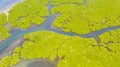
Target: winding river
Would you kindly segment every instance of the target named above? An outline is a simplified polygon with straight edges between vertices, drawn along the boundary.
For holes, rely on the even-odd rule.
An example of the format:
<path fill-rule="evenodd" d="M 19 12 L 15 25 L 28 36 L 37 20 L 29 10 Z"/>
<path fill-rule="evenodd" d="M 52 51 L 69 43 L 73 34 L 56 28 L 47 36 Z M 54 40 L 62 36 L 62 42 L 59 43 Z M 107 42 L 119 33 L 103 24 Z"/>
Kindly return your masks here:
<path fill-rule="evenodd" d="M 12 34 L 11 33 L 11 37 L 2 43 L 1 42 L 0 48 L 0 52 L 1 54 L 3 50 L 4 52 L 4 48 L 5 50 L 8 46 L 9 48 L 10 43 L 11 43 L 15 40 L 21 37 L 22 36 L 24 36 L 26 34 L 37 31 L 43 30 L 47 30 L 55 32 L 61 34 L 72 36 L 80 36 L 86 38 L 93 38 L 97 39 L 99 35 L 100 35 L 105 32 L 112 30 L 114 30 L 118 28 L 120 28 L 120 26 L 116 26 L 103 29 L 93 32 L 92 32 L 88 34 L 82 34 L 82 35 L 71 32 L 64 32 L 60 29 L 59 29 L 52 27 L 52 24 L 56 18 L 57 16 L 58 18 L 59 14 L 54 14 L 56 15 L 52 16 L 50 10 L 54 7 L 52 6 L 49 4 L 48 3 L 49 16 L 47 17 L 45 22 L 41 25 L 34 28 L 32 28 L 24 30 L 19 30 L 18 28 L 19 31 L 16 30 L 16 32 Z M 3 1 L 0 0 L 0 11 L 1 9 L 1 5 Z M 16 3 L 21 1 L 19 0 L 15 1 Z M 12 31 L 16 29 L 11 29 L 11 31 Z M 10 4 L 11 6 L 11 2 L 9 2 Z M 5 0 L 8 1 L 10 0 Z M 8 3 L 7 5 L 9 5 Z"/>

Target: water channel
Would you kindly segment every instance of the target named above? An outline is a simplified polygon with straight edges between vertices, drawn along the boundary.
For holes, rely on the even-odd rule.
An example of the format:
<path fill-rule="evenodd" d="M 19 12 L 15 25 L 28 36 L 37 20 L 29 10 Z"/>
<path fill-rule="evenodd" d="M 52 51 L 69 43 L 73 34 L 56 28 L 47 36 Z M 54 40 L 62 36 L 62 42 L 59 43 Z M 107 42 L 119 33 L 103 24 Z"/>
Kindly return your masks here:
<path fill-rule="evenodd" d="M 41 25 L 34 28 L 26 29 L 26 30 L 15 29 L 11 29 L 11 31 L 15 31 L 16 30 L 16 32 L 15 32 L 12 34 L 11 34 L 10 38 L 5 41 L 2 43 L 1 42 L 0 49 L 0 53 L 10 45 L 10 43 L 11 43 L 18 38 L 20 38 L 20 37 L 25 35 L 26 34 L 37 31 L 46 30 L 55 32 L 59 34 L 62 34 L 70 36 L 80 36 L 86 38 L 93 38 L 97 39 L 99 35 L 100 35 L 105 32 L 112 30 L 114 30 L 118 28 L 120 28 L 120 26 L 116 26 L 107 28 L 92 32 L 88 34 L 82 34 L 82 35 L 71 32 L 64 32 L 60 29 L 58 29 L 54 27 L 52 27 L 52 24 L 54 21 L 59 15 L 60 14 L 54 14 L 56 15 L 52 16 L 50 10 L 54 7 L 49 4 L 48 5 L 49 16 L 47 17 L 45 22 Z M 5 2 L 0 0 L 0 11 L 1 9 L 1 4 L 4 4 L 1 2 Z M 15 3 L 20 2 L 20 0 L 16 1 L 15 2 Z M 8 6 L 10 4 L 5 4 Z M 11 6 L 11 2 L 9 2 L 10 3 Z"/>

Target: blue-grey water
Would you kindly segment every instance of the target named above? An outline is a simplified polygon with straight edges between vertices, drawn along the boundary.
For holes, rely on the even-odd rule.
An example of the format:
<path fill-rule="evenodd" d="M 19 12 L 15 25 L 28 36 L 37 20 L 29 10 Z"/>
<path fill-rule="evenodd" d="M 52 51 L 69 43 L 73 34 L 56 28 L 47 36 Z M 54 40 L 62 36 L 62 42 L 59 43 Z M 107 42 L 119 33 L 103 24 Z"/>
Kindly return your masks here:
<path fill-rule="evenodd" d="M 84 1 L 83 3 L 86 4 L 88 2 L 85 0 Z"/>
<path fill-rule="evenodd" d="M 119 28 L 120 28 L 120 26 L 116 26 L 107 28 L 93 32 L 92 32 L 88 34 L 82 34 L 82 35 L 71 32 L 63 32 L 62 30 L 52 27 L 51 28 L 53 21 L 54 23 L 54 20 L 60 15 L 58 14 L 54 14 L 56 15 L 52 16 L 50 10 L 51 10 L 53 6 L 52 7 L 49 3 L 48 6 L 48 8 L 49 16 L 47 17 L 45 22 L 41 25 L 34 28 L 31 28 L 26 30 L 12 29 L 11 28 L 11 33 L 12 33 L 10 37 L 10 38 L 3 42 L 0 46 L 0 53 L 6 48 L 11 44 L 9 43 L 11 43 L 18 38 L 25 35 L 26 34 L 37 31 L 43 30 L 47 30 L 55 32 L 61 34 L 72 36 L 79 36 L 87 38 L 91 38 L 92 37 L 96 39 L 97 39 L 98 36 L 105 32 Z M 2 3 L 3 5 L 5 3 L 5 1 L 2 1 L 0 0 L 0 7 Z M 9 3 L 8 2 L 6 2 L 7 4 L 5 5 L 10 5 L 8 4 L 11 3 L 10 4 L 12 3 L 10 2 Z M 8 1 L 9 1 L 11 0 L 5 0 Z M 1 11 L 1 7 L 0 9 Z M 2 7 L 3 9 L 3 6 Z"/>
<path fill-rule="evenodd" d="M 57 63 L 54 63 L 50 62 L 43 60 L 45 61 L 35 61 L 30 63 L 25 67 L 57 67 Z"/>

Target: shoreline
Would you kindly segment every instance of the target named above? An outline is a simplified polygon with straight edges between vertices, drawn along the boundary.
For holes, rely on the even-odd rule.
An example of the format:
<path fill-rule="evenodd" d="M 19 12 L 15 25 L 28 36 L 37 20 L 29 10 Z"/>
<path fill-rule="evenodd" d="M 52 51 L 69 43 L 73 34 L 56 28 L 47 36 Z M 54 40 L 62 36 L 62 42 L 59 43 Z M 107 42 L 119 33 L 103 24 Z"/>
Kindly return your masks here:
<path fill-rule="evenodd" d="M 2 9 L 0 9 L 0 14 L 5 13 L 8 17 L 9 13 L 9 10 L 15 6 L 17 4 L 26 0 L 18 0 L 18 1 L 11 4 L 11 3 L 6 6 L 2 7 Z"/>

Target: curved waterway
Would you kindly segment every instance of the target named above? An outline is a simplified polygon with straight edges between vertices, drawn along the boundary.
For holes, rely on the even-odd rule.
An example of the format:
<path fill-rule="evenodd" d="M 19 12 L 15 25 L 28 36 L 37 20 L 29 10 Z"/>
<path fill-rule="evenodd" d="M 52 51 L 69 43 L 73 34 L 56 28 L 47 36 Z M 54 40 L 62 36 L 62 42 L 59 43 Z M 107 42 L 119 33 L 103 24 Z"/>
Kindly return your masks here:
<path fill-rule="evenodd" d="M 52 8 L 53 7 L 49 4 L 48 3 L 49 16 L 47 17 L 45 22 L 41 25 L 34 28 L 32 28 L 25 30 L 21 30 L 17 31 L 11 35 L 11 37 L 5 41 L 0 45 L 0 53 L 5 49 L 15 40 L 21 37 L 22 36 L 24 36 L 26 34 L 37 31 L 43 30 L 47 30 L 55 32 L 61 34 L 72 36 L 80 36 L 86 38 L 93 38 L 97 39 L 98 36 L 105 32 L 119 28 L 120 28 L 120 26 L 116 26 L 107 28 L 93 32 L 92 32 L 88 34 L 84 34 L 82 35 L 71 32 L 64 32 L 60 29 L 59 29 L 52 27 L 52 24 L 54 21 L 59 15 L 60 14 L 54 14 L 56 15 L 52 16 L 50 11 Z"/>

